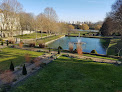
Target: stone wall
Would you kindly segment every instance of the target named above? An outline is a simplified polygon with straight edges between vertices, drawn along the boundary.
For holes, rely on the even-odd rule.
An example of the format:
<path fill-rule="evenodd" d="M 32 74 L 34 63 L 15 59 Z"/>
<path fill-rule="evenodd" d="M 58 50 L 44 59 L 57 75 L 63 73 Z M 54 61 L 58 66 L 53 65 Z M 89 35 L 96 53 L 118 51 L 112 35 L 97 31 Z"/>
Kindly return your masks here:
<path fill-rule="evenodd" d="M 23 32 L 21 31 L 13 31 L 13 36 L 21 35 L 24 34 L 22 35 L 26 34 L 30 34 L 35 32 L 36 31 L 32 31 L 24 30 Z M 3 31 L 1 32 L 0 30 L 0 37 L 11 37 L 12 36 L 12 32 L 8 31 Z"/>

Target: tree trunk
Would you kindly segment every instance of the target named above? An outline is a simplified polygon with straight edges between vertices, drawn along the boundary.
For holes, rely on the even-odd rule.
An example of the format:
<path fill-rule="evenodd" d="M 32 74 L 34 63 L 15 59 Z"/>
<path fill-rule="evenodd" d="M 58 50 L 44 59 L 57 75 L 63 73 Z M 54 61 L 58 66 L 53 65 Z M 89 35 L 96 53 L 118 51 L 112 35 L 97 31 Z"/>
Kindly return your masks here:
<path fill-rule="evenodd" d="M 2 37 L 2 30 L 1 32 L 1 39 Z"/>

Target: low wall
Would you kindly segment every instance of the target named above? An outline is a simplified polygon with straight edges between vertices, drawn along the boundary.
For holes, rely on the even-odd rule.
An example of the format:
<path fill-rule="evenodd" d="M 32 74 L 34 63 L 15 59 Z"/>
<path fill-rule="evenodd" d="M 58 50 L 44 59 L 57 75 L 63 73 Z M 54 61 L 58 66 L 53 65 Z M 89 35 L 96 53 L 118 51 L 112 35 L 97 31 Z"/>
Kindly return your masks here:
<path fill-rule="evenodd" d="M 97 54 L 90 53 L 84 52 L 82 53 L 85 54 L 93 55 L 97 56 L 106 57 L 118 59 L 122 58 L 122 57 L 115 56 L 109 55 Z M 70 52 L 69 50 L 64 50 L 63 51 L 71 53 Z M 76 53 L 75 51 L 74 53 Z"/>
<path fill-rule="evenodd" d="M 54 40 L 52 40 L 48 42 L 44 43 L 47 45 L 55 41 L 64 37 L 66 36 L 63 36 Z"/>
<path fill-rule="evenodd" d="M 80 36 L 80 37 L 89 38 L 96 38 L 109 39 L 114 39 L 112 38 L 116 39 L 120 39 L 122 37 L 120 36 Z M 66 35 L 64 36 L 69 37 L 79 37 L 79 36 Z"/>
<path fill-rule="evenodd" d="M 23 32 L 21 31 L 13 31 L 13 36 L 21 35 L 34 33 L 36 31 L 32 31 L 24 30 Z M 1 36 L 4 37 L 11 37 L 12 36 L 12 32 L 10 31 L 3 31 L 1 32 L 0 30 L 0 38 Z"/>

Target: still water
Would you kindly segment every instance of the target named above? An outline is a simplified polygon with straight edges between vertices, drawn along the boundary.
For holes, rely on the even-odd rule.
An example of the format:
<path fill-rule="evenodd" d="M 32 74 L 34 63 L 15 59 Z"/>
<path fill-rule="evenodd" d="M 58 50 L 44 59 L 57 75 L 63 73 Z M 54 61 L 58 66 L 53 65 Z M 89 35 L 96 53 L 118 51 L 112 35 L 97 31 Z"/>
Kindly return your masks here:
<path fill-rule="evenodd" d="M 100 32 L 97 30 L 84 30 L 86 31 L 80 29 L 77 31 L 82 31 L 87 32 L 85 31 L 89 32 Z"/>
<path fill-rule="evenodd" d="M 106 54 L 106 49 L 108 46 L 110 42 L 110 39 L 105 39 L 95 38 L 91 38 L 77 37 L 65 37 L 63 38 L 62 38 L 49 44 L 48 47 L 53 48 L 58 48 L 58 46 L 61 46 L 64 50 L 68 50 L 69 49 L 69 45 L 70 41 L 71 43 L 75 43 L 79 41 L 83 42 L 85 44 L 82 44 L 83 53 L 84 52 L 88 52 L 89 54 L 92 50 L 96 50 L 99 54 Z M 76 49 L 76 45 L 74 44 L 74 49 Z"/>

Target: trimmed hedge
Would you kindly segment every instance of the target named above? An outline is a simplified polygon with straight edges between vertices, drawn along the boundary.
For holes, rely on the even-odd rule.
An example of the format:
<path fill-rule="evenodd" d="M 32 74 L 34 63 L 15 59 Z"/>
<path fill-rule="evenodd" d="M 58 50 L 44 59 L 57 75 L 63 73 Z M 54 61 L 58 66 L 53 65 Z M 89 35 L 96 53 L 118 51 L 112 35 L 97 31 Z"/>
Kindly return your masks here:
<path fill-rule="evenodd" d="M 92 50 L 91 53 L 96 54 L 97 54 L 97 51 L 96 50 Z"/>

